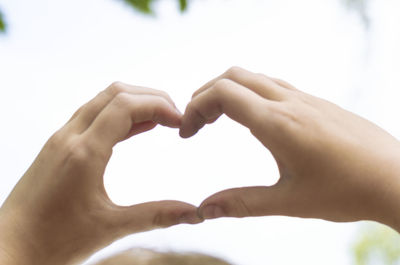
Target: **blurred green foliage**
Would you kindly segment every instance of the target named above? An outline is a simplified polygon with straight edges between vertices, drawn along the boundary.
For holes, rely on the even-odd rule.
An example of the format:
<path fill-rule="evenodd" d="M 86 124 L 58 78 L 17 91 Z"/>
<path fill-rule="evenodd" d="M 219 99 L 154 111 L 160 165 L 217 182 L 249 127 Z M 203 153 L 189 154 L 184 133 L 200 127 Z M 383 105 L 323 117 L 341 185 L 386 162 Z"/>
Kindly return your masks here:
<path fill-rule="evenodd" d="M 144 14 L 152 14 L 153 12 L 153 3 L 157 1 L 158 0 L 122 0 L 126 3 L 138 11 Z M 178 0 L 179 8 L 181 12 L 187 11 L 186 10 L 188 6 L 188 0 Z M 0 9 L 0 33 L 4 33 L 6 30 L 6 26 L 5 21 L 2 14 Z"/>
<path fill-rule="evenodd" d="M 147 14 L 152 13 L 151 4 L 155 1 L 153 0 L 124 0 L 124 2 L 125 2 L 129 5 L 141 12 Z"/>
<path fill-rule="evenodd" d="M 153 3 L 157 1 L 158 0 L 122 0 L 137 10 L 145 14 L 149 14 L 153 13 L 153 9 L 152 7 Z M 179 6 L 179 10 L 180 8 L 181 12 L 185 11 L 187 8 L 187 0 L 178 0 Z"/>
<path fill-rule="evenodd" d="M 377 264 L 382 265 L 396 265 L 400 264 L 400 234 L 388 227 L 380 224 L 374 223 L 370 223 L 363 227 L 357 240 L 353 248 L 353 251 L 356 265 L 373 265 Z"/>
<path fill-rule="evenodd" d="M 6 28 L 5 22 L 4 21 L 3 16 L 1 12 L 1 9 L 0 12 L 0 32 L 5 32 Z"/>
<path fill-rule="evenodd" d="M 187 8 L 187 0 L 179 0 L 179 3 L 181 12 L 185 11 Z"/>
<path fill-rule="evenodd" d="M 350 9 L 357 11 L 362 19 L 367 28 L 369 24 L 369 18 L 367 12 L 367 6 L 370 0 L 339 0 L 342 2 Z M 147 14 L 153 14 L 153 3 L 159 0 L 122 0 L 130 6 L 142 13 Z M 178 2 L 180 11 L 182 12 L 186 10 L 188 5 L 188 0 L 177 0 Z M 6 30 L 6 24 L 0 9 L 0 33 L 5 32 Z"/>

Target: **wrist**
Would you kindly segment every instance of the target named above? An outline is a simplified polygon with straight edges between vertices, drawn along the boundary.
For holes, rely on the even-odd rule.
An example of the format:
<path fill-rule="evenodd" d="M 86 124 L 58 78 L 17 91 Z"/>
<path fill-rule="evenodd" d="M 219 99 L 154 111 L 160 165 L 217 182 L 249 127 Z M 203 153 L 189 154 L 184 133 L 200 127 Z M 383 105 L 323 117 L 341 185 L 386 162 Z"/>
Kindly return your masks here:
<path fill-rule="evenodd" d="M 384 166 L 382 166 L 381 171 L 383 173 L 380 177 L 380 181 L 382 185 L 379 196 L 380 196 L 382 204 L 380 206 L 384 213 L 377 221 L 389 226 L 395 230 L 400 233 L 400 209 L 399 205 L 400 199 L 400 165 L 399 161 L 400 155 L 400 151 L 391 157 L 394 159 L 388 159 L 389 163 Z"/>
<path fill-rule="evenodd" d="M 32 264 L 32 260 L 35 260 L 32 252 L 32 248 L 28 248 L 28 242 L 24 238 L 20 230 L 17 229 L 15 221 L 7 216 L 4 216 L 4 214 L 0 214 L 0 264 L 13 265 Z"/>
<path fill-rule="evenodd" d="M 0 264 L 8 265 L 12 265 L 23 264 L 21 263 L 20 263 L 15 260 L 16 258 L 11 255 L 8 251 L 1 246 L 0 247 Z M 0 244 L 1 245 L 2 245 L 1 241 Z"/>
<path fill-rule="evenodd" d="M 390 206 L 388 216 L 385 224 L 391 227 L 399 233 L 400 233 L 400 167 L 394 178 L 393 191 L 393 195 L 391 198 L 390 202 Z"/>

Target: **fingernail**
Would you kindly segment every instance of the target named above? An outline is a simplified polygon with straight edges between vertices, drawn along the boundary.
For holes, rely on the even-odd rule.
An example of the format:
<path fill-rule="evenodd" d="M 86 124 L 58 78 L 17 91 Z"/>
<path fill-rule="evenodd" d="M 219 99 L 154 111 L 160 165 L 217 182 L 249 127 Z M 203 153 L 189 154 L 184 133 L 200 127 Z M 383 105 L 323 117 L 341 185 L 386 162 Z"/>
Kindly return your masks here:
<path fill-rule="evenodd" d="M 180 132 L 179 130 L 179 135 L 183 138 L 187 138 L 189 137 L 187 132 L 187 128 L 186 130 L 181 124 Z"/>
<path fill-rule="evenodd" d="M 203 220 L 198 216 L 197 212 L 189 212 L 191 213 L 186 213 L 181 216 L 179 220 L 179 223 L 184 224 L 194 224 L 201 223 Z"/>
<path fill-rule="evenodd" d="M 209 205 L 205 207 L 200 211 L 201 216 L 205 219 L 212 219 L 219 218 L 225 216 L 225 214 L 223 210 L 219 207 L 215 205 Z"/>

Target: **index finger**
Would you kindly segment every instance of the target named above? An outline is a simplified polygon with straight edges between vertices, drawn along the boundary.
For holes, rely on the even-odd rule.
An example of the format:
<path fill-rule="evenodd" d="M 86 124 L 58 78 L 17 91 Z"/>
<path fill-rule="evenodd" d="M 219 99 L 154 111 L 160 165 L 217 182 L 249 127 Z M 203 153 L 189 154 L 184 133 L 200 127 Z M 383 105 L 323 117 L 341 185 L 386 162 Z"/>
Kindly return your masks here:
<path fill-rule="evenodd" d="M 206 90 L 192 99 L 188 105 L 184 114 L 180 131 L 180 135 L 185 138 L 192 136 L 207 123 L 211 122 L 224 113 L 232 119 L 247 127 L 251 130 L 255 130 L 261 123 L 265 123 L 270 118 L 264 113 L 268 113 L 270 109 L 270 101 L 263 98 L 254 92 L 239 84 L 227 79 L 221 79 L 215 83 L 212 87 Z"/>
<path fill-rule="evenodd" d="M 85 132 L 86 136 L 97 144 L 111 149 L 116 143 L 126 139 L 131 132 L 134 125 L 149 121 L 166 126 L 174 128 L 178 128 L 181 123 L 181 115 L 168 101 L 161 97 L 152 95 L 134 95 L 127 93 L 120 93 L 104 108 Z"/>
<path fill-rule="evenodd" d="M 192 97 L 193 98 L 200 94 L 211 87 L 217 82 L 222 79 L 228 79 L 233 81 L 251 90 L 262 97 L 267 99 L 276 101 L 280 101 L 287 97 L 288 91 L 285 89 L 272 79 L 262 74 L 258 74 L 254 73 L 242 68 L 236 66 L 229 69 L 221 75 L 208 82 L 195 92 Z"/>
<path fill-rule="evenodd" d="M 69 122 L 69 127 L 71 127 L 75 132 L 80 133 L 84 132 L 87 129 L 97 116 L 113 99 L 116 96 L 120 93 L 127 93 L 135 95 L 153 95 L 162 97 L 166 99 L 171 105 L 175 107 L 175 104 L 166 92 L 154 89 L 143 87 L 138 86 L 134 86 L 120 82 L 115 82 L 108 86 L 104 91 L 100 92 L 97 96 L 81 107 L 71 118 Z"/>

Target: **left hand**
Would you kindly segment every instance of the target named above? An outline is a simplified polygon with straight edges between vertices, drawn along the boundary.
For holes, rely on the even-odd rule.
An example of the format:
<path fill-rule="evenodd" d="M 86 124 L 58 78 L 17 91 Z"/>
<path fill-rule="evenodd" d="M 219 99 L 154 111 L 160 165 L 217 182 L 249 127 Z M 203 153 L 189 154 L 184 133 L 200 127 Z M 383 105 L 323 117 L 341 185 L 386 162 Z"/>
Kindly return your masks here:
<path fill-rule="evenodd" d="M 279 168 L 280 178 L 276 185 L 266 186 L 240 187 L 221 191 L 204 200 L 199 208 L 199 214 L 206 219 L 222 217 L 234 217 L 280 215 L 309 218 L 318 218 L 339 222 L 366 220 L 378 221 L 390 226 L 400 232 L 400 213 L 398 205 L 400 198 L 400 181 L 399 174 L 400 142 L 391 135 L 374 124 L 327 101 L 305 93 L 284 81 L 248 71 L 234 66 L 225 73 L 211 81 L 195 92 L 185 111 L 180 132 L 182 137 L 191 137 L 206 124 L 214 122 L 220 116 L 224 114 L 248 128 L 251 132 L 271 153 L 275 159 Z"/>
<path fill-rule="evenodd" d="M 126 235 L 162 227 L 166 227 L 181 223 L 197 223 L 201 222 L 196 213 L 196 207 L 179 201 L 167 201 L 151 202 L 125 207 L 115 205 L 107 196 L 103 183 L 103 175 L 114 145 L 132 136 L 149 130 L 159 124 L 173 128 L 179 128 L 181 121 L 181 115 L 168 95 L 164 92 L 145 88 L 129 86 L 121 83 L 114 83 L 77 111 L 66 125 L 54 134 L 48 141 L 32 165 L 18 183 L 0 210 L 0 264 L 76 264 L 89 256 L 99 249 Z"/>

